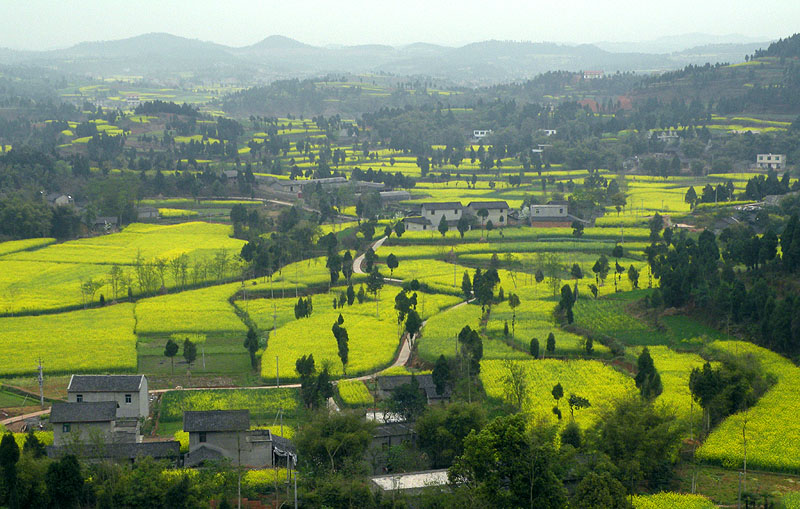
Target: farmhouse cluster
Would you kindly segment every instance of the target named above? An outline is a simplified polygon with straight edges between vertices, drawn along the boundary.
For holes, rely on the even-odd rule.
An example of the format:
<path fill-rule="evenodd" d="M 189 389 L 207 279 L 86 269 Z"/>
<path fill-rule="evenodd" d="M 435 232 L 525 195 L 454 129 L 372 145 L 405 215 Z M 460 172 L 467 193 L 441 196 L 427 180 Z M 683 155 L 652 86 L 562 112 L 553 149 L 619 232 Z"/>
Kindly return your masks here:
<path fill-rule="evenodd" d="M 551 200 L 546 204 L 534 205 L 518 210 L 511 209 L 506 201 L 473 201 L 464 206 L 459 202 L 425 202 L 420 207 L 418 213 L 407 216 L 403 220 L 406 230 L 413 231 L 448 231 L 458 229 L 468 230 L 476 227 L 492 229 L 515 225 L 529 221 L 532 226 L 541 227 L 569 227 L 574 220 L 582 221 L 568 213 L 568 202 L 562 200 Z"/>
<path fill-rule="evenodd" d="M 147 379 L 144 375 L 72 375 L 67 391 L 67 402 L 53 402 L 50 419 L 53 429 L 53 445 L 47 448 L 48 456 L 55 457 L 72 454 L 89 459 L 106 459 L 135 462 L 145 457 L 168 460 L 176 464 L 191 467 L 201 466 L 207 461 L 229 460 L 232 464 L 256 468 L 296 464 L 296 454 L 294 446 L 290 441 L 272 433 L 266 429 L 250 429 L 250 410 L 184 411 L 183 430 L 189 437 L 188 451 L 181 453 L 181 444 L 174 440 L 150 439 L 142 435 L 141 426 L 150 415 L 150 397 Z"/>

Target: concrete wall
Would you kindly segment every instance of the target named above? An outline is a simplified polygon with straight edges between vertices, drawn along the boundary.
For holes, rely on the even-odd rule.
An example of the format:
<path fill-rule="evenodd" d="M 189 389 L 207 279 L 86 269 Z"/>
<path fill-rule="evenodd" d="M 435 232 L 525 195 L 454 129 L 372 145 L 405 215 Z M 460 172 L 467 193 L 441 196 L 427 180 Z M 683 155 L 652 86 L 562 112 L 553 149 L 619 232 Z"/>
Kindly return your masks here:
<path fill-rule="evenodd" d="M 406 231 L 436 231 L 436 226 L 428 226 L 414 222 L 406 222 L 404 223 Z"/>
<path fill-rule="evenodd" d="M 507 223 L 507 217 L 508 209 L 487 209 L 488 213 L 489 213 L 483 223 L 485 225 L 490 219 L 495 227 L 505 226 Z M 478 219 L 478 225 L 481 221 L 481 218 L 477 214 L 478 209 L 474 210 L 470 208 L 466 209 Z"/>
<path fill-rule="evenodd" d="M 460 219 L 463 212 L 463 208 L 459 206 L 453 209 L 442 209 L 428 210 L 423 204 L 422 209 L 422 217 L 431 222 L 434 230 L 438 227 L 442 217 L 445 217 L 445 220 L 450 221 L 456 221 Z"/>
<path fill-rule="evenodd" d="M 66 433 L 63 432 L 63 423 L 53 423 L 54 439 L 53 445 L 57 446 L 68 445 L 78 442 L 85 443 L 94 443 L 96 442 L 107 443 L 112 441 L 113 431 L 112 422 L 103 422 L 99 423 L 70 423 L 70 431 Z"/>
<path fill-rule="evenodd" d="M 530 215 L 532 219 L 540 217 L 555 218 L 563 218 L 567 216 L 568 212 L 568 205 L 531 205 Z"/>
<path fill-rule="evenodd" d="M 237 465 L 240 457 L 242 465 L 257 467 L 272 466 L 272 445 L 269 434 L 259 432 L 255 430 L 237 432 L 206 432 L 206 442 L 200 442 L 200 433 L 194 432 L 189 433 L 189 449 L 190 453 L 204 446 L 218 451 Z"/>

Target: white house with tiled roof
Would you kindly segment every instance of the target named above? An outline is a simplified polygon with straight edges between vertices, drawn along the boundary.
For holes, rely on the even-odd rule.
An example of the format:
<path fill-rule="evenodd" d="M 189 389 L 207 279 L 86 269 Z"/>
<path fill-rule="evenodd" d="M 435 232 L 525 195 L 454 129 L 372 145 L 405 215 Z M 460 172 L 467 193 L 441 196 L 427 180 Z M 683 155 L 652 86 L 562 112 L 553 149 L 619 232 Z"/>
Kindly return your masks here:
<path fill-rule="evenodd" d="M 508 213 L 510 208 L 506 201 L 473 201 L 468 204 L 464 211 L 469 214 L 478 217 L 478 212 L 484 208 L 488 213 L 488 216 L 483 220 L 484 224 L 490 221 L 495 227 L 506 226 L 508 219 Z"/>

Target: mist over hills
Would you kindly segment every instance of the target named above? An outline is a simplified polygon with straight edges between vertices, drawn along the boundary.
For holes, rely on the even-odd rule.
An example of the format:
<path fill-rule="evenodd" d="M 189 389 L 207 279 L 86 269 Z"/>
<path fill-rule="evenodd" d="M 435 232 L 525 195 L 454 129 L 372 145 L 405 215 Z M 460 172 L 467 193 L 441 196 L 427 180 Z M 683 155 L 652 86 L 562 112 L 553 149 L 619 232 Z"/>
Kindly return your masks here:
<path fill-rule="evenodd" d="M 223 77 L 245 77 L 251 82 L 264 82 L 287 77 L 301 77 L 338 72 L 361 73 L 387 73 L 401 75 L 423 75 L 468 85 L 483 85 L 528 78 L 547 71 L 603 70 L 607 73 L 622 72 L 649 72 L 679 69 L 688 64 L 743 61 L 745 55 L 767 45 L 770 41 L 756 42 L 740 36 L 712 36 L 701 34 L 664 38 L 642 43 L 606 43 L 573 45 L 544 42 L 482 41 L 454 47 L 419 42 L 399 47 L 377 44 L 331 47 L 313 46 L 285 36 L 273 35 L 249 46 L 235 47 L 162 33 L 151 33 L 124 39 L 109 41 L 83 42 L 68 48 L 48 51 L 21 51 L 0 49 L 0 63 L 38 65 L 60 70 L 102 76 L 126 74 L 147 76 L 190 72 L 197 76 L 212 79 Z"/>

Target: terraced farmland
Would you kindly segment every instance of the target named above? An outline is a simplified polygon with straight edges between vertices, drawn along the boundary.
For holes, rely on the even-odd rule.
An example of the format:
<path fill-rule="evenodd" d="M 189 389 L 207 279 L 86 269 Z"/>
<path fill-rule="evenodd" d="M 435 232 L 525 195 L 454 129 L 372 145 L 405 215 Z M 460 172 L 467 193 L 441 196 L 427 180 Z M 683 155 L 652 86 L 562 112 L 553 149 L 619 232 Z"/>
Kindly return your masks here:
<path fill-rule="evenodd" d="M 584 428 L 596 422 L 602 412 L 610 409 L 615 401 L 635 395 L 636 391 L 633 379 L 598 361 L 588 360 L 570 360 L 540 359 L 538 360 L 512 361 L 523 368 L 527 382 L 527 397 L 522 406 L 522 411 L 529 413 L 533 420 L 541 419 L 554 424 L 560 422 L 551 410 L 557 404 L 551 393 L 554 386 L 559 383 L 563 386 L 564 397 L 559 403 L 563 417 L 561 422 L 568 422 L 571 418 L 567 399 L 571 393 L 587 398 L 591 404 L 589 408 L 576 410 L 574 414 L 575 421 Z M 507 386 L 502 382 L 508 373 L 505 360 L 486 360 L 481 362 L 481 380 L 488 396 L 503 401 L 509 393 Z"/>
<path fill-rule="evenodd" d="M 133 304 L 119 304 L 105 308 L 76 311 L 53 315 L 0 318 L 0 343 L 3 347 L 0 351 L 0 376 L 30 374 L 36 372 L 37 361 L 40 357 L 49 374 L 63 374 L 89 372 L 134 372 L 137 367 Z"/>
<path fill-rule="evenodd" d="M 131 280 L 131 287 L 134 294 L 142 293 L 135 271 L 134 261 L 139 255 L 144 262 L 152 262 L 157 259 L 168 261 L 185 254 L 189 257 L 187 282 L 212 280 L 216 274 L 207 264 L 222 250 L 227 253 L 228 263 L 239 251 L 244 242 L 230 237 L 230 226 L 198 222 L 173 225 L 132 224 L 119 233 L 53 244 L 44 239 L 33 245 L 42 248 L 22 250 L 10 245 L 0 257 L 0 271 L 5 275 L 0 281 L 0 311 L 10 314 L 14 313 L 76 307 L 82 304 L 84 296 L 81 292 L 81 282 L 91 279 L 102 284 L 93 295 L 95 302 L 102 293 L 109 300 L 115 298 L 109 283 L 109 274 L 113 265 L 119 265 Z M 164 271 L 164 283 L 167 288 L 177 286 L 170 269 Z M 199 260 L 207 262 L 195 278 L 194 272 Z M 233 266 L 228 264 L 226 277 Z M 124 296 L 126 292 L 118 290 L 119 296 Z"/>

